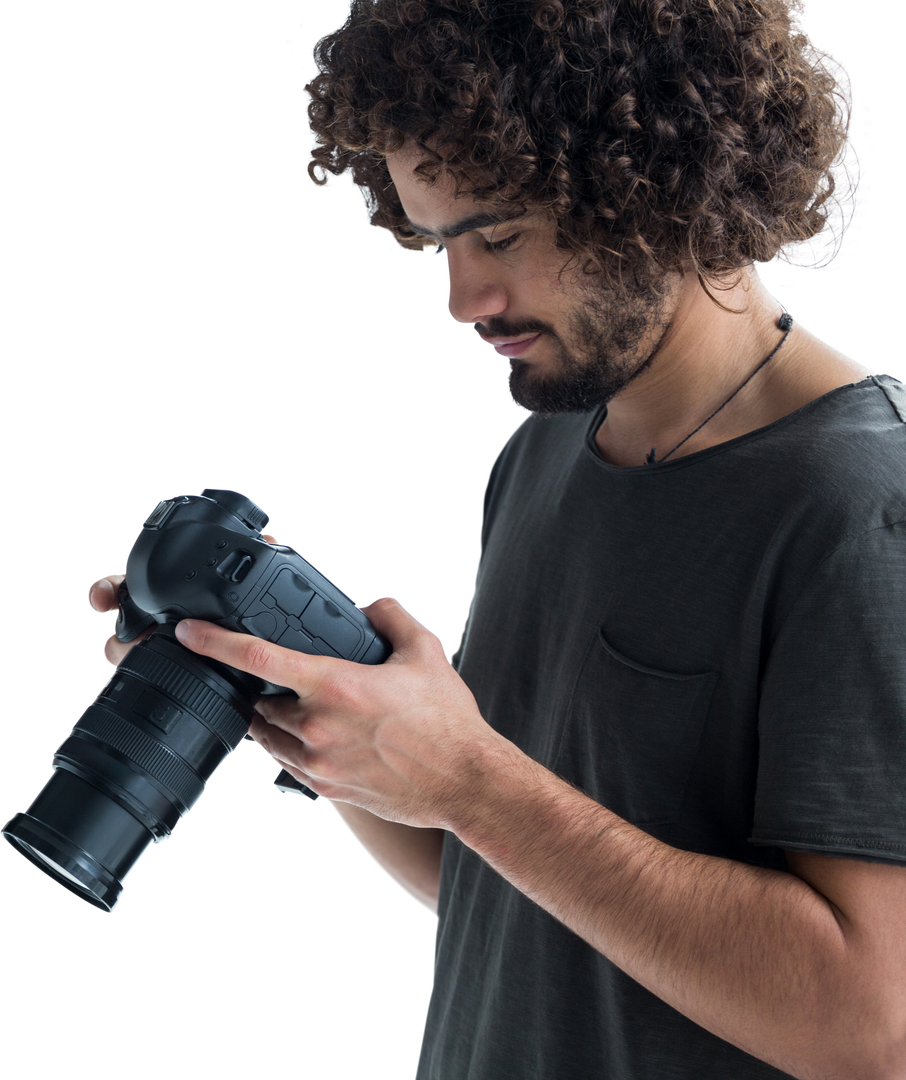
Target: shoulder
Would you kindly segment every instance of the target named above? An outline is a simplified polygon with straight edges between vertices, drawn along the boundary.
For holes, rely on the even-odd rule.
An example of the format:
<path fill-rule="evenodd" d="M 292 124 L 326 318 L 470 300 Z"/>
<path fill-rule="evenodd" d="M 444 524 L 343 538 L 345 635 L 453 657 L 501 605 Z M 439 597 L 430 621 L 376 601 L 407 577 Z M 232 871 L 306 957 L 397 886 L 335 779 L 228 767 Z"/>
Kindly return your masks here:
<path fill-rule="evenodd" d="M 795 324 L 800 333 L 784 360 L 781 379 L 777 383 L 775 392 L 785 416 L 831 392 L 878 374 L 877 370 L 815 333 L 811 327 L 797 320 Z"/>

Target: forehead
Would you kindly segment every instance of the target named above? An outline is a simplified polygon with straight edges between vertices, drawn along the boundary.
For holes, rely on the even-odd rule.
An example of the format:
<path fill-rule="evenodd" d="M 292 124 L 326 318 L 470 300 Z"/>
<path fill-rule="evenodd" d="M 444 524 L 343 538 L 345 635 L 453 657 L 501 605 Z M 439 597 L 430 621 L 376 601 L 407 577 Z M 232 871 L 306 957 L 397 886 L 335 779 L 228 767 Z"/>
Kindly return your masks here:
<path fill-rule="evenodd" d="M 405 149 L 386 157 L 388 169 L 403 208 L 414 230 L 441 239 L 449 239 L 470 230 L 488 227 L 521 215 L 525 210 L 514 206 L 509 214 L 502 206 L 482 202 L 465 193 L 457 193 L 455 183 L 450 176 L 441 172 L 433 183 L 427 183 L 415 173 L 415 169 L 425 159 L 418 150 Z"/>

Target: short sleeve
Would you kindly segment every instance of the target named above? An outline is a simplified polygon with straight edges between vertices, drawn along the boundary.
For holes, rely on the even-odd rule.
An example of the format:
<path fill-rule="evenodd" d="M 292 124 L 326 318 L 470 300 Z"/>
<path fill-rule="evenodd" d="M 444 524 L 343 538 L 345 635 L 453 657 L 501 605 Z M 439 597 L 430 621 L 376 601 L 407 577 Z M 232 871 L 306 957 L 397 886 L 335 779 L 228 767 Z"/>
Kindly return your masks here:
<path fill-rule="evenodd" d="M 841 545 L 820 565 L 796 601 L 767 659 L 760 698 L 758 767 L 752 843 L 906 864 L 906 521 L 869 531 Z"/>

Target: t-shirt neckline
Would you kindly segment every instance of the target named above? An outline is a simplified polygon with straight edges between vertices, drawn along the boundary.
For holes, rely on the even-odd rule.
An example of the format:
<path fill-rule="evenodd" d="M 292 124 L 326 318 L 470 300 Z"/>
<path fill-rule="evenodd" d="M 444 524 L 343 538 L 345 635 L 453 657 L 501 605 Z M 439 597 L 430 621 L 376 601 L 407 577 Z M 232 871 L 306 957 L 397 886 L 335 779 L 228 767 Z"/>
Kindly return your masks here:
<path fill-rule="evenodd" d="M 746 441 L 761 437 L 773 429 L 800 419 L 811 409 L 821 405 L 831 397 L 844 391 L 853 390 L 876 379 L 878 375 L 868 375 L 863 379 L 835 388 L 794 410 L 762 427 L 728 439 L 726 443 L 718 443 L 714 446 L 709 446 L 680 458 L 668 458 L 654 466 L 644 462 L 638 465 L 615 465 L 601 454 L 595 442 L 595 435 L 607 415 L 607 405 L 600 405 L 585 432 L 585 446 L 590 449 L 595 461 L 606 468 L 623 473 L 635 473 L 642 472 L 657 473 L 676 465 L 697 464 L 706 457 L 715 455 L 740 445 Z"/>

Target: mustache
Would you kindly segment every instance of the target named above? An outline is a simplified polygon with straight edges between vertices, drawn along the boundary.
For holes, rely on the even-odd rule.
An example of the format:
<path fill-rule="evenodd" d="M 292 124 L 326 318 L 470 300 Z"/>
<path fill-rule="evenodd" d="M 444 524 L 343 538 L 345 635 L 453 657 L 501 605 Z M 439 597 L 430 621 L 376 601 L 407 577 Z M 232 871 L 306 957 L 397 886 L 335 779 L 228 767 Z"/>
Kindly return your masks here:
<path fill-rule="evenodd" d="M 533 337 L 537 334 L 544 334 L 546 330 L 531 328 L 524 330 L 510 330 L 503 326 L 490 326 L 486 327 L 481 323 L 473 323 L 472 328 L 479 337 L 485 337 L 495 341 L 501 338 L 510 341 L 517 341 L 523 338 Z"/>

